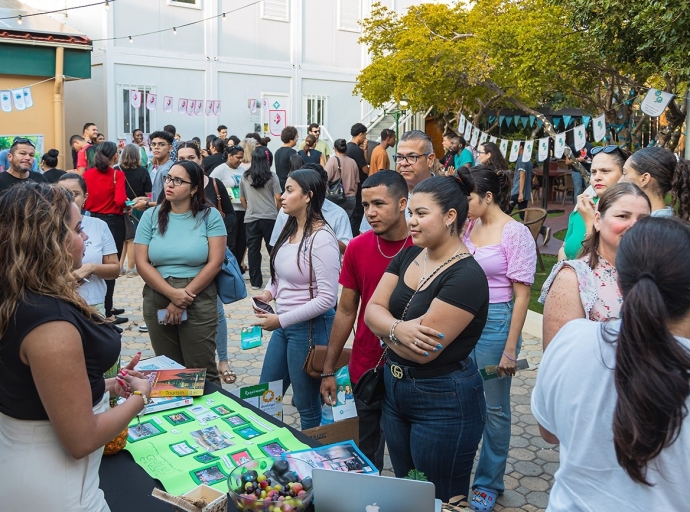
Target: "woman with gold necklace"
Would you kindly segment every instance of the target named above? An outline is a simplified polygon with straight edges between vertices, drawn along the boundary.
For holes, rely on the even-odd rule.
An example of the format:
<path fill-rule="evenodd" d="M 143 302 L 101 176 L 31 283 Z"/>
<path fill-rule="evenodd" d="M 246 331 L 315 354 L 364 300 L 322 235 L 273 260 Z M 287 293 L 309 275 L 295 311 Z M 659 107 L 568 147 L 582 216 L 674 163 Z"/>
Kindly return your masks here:
<path fill-rule="evenodd" d="M 468 251 L 461 239 L 461 230 L 467 218 L 470 187 L 457 177 L 432 177 L 415 186 L 410 203 L 408 225 L 415 247 L 408 247 L 393 259 L 370 301 L 365 314 L 366 325 L 387 345 L 384 379 L 386 391 L 383 407 L 383 427 L 396 477 L 404 477 L 412 468 L 423 472 L 436 487 L 436 497 L 444 501 L 461 494 L 467 496 L 472 465 L 485 424 L 486 412 L 482 379 L 470 355 L 485 325 L 489 301 L 488 283 L 484 272 Z"/>

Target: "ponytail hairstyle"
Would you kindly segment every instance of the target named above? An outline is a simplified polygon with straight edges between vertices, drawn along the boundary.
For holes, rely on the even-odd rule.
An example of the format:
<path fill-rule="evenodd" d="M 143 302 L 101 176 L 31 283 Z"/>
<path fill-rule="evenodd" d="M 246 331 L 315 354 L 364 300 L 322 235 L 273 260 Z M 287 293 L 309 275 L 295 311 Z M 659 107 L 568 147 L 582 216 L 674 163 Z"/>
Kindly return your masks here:
<path fill-rule="evenodd" d="M 242 175 L 246 179 L 251 179 L 251 186 L 258 189 L 262 187 L 271 180 L 272 176 L 271 169 L 270 171 L 268 152 L 265 147 L 260 146 L 254 149 L 251 156 L 251 167 Z"/>
<path fill-rule="evenodd" d="M 50 168 L 54 168 L 57 166 L 58 162 L 59 151 L 56 149 L 51 149 L 42 156 L 41 160 L 46 166 Z"/>
<path fill-rule="evenodd" d="M 305 137 L 305 150 L 309 150 L 313 149 L 316 145 L 316 138 L 311 134 L 310 134 Z"/>
<path fill-rule="evenodd" d="M 466 221 L 469 207 L 469 194 L 474 191 L 474 185 L 471 177 L 463 175 L 457 176 L 435 176 L 426 179 L 421 182 L 413 189 L 412 194 L 421 193 L 426 193 L 432 196 L 433 200 L 439 205 L 444 215 L 453 208 L 456 212 L 456 217 L 454 229 L 451 228 L 451 235 L 454 231 L 459 236 Z"/>
<path fill-rule="evenodd" d="M 497 171 L 507 171 L 509 168 L 509 164 L 505 159 L 498 145 L 494 143 L 490 142 L 486 142 L 481 145 L 484 151 L 490 153 L 490 158 L 486 166 L 492 168 Z"/>
<path fill-rule="evenodd" d="M 465 168 L 457 171 L 459 175 L 470 176 L 474 183 L 474 191 L 482 201 L 486 198 L 487 193 L 491 193 L 496 204 L 502 211 L 506 211 L 510 198 L 510 192 L 512 184 L 512 173 L 507 170 L 500 170 L 487 166 L 480 165 L 473 167 L 469 170 Z"/>
<path fill-rule="evenodd" d="M 104 173 L 109 169 L 113 158 L 117 153 L 117 146 L 114 142 L 108 141 L 102 141 L 96 148 L 94 159 L 94 166 L 99 172 Z"/>
<path fill-rule="evenodd" d="M 305 240 L 306 240 L 312 235 L 314 227 L 326 223 L 322 213 L 322 207 L 325 199 L 326 187 L 326 183 L 318 171 L 311 169 L 301 169 L 291 172 L 288 177 L 296 183 L 301 189 L 303 193 L 310 196 L 310 200 L 306 205 L 306 218 L 302 238 L 299 245 L 297 253 L 297 266 L 301 271 L 300 264 L 300 258 Z M 280 234 L 274 246 L 270 256 L 270 266 L 271 282 L 276 283 L 275 260 L 279 249 L 298 229 L 297 219 L 293 216 L 289 216 L 287 221 Z"/>
<path fill-rule="evenodd" d="M 178 166 L 183 168 L 186 172 L 191 183 L 190 188 L 193 189 L 196 187 L 196 191 L 192 194 L 190 207 L 191 207 L 192 216 L 196 218 L 198 213 L 202 213 L 198 220 L 196 225 L 199 226 L 202 220 L 206 219 L 212 206 L 207 200 L 205 195 L 204 188 L 203 169 L 196 163 L 189 160 L 179 160 L 170 169 Z M 166 233 L 169 221 L 169 216 L 171 209 L 171 203 L 165 198 L 161 203 L 158 214 L 158 228 L 162 236 Z"/>
<path fill-rule="evenodd" d="M 651 204 L 647 195 L 636 185 L 630 182 L 620 182 L 606 189 L 599 200 L 597 206 L 597 211 L 601 218 L 605 216 L 608 209 L 614 205 L 620 197 L 631 195 L 645 198 L 651 210 Z M 591 234 L 584 239 L 583 243 L 583 247 L 578 255 L 578 259 L 589 257 L 588 264 L 592 270 L 599 264 L 599 253 L 600 233 L 594 228 Z"/>
<path fill-rule="evenodd" d="M 616 344 L 616 358 L 614 376 L 617 398 L 613 418 L 613 440 L 618 463 L 634 482 L 652 486 L 646 478 L 647 464 L 676 441 L 688 412 L 686 403 L 690 390 L 690 353 L 670 332 L 669 323 L 685 318 L 690 310 L 690 268 L 687 263 L 687 256 L 690 251 L 690 226 L 677 219 L 646 217 L 638 221 L 621 239 L 616 258 L 618 281 L 623 297 L 620 328 L 617 339 L 605 322 L 602 326 L 602 333 L 607 342 Z"/>

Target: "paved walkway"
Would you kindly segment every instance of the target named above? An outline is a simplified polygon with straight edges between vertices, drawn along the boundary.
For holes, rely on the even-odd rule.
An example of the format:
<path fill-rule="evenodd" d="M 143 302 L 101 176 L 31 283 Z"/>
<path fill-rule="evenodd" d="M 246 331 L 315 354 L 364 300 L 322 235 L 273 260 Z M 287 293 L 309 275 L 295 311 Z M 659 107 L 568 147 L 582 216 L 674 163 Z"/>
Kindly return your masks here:
<path fill-rule="evenodd" d="M 513 380 L 512 393 L 513 409 L 511 447 L 505 477 L 506 491 L 498 500 L 495 510 L 507 512 L 522 511 L 535 512 L 544 510 L 547 504 L 549 490 L 553 482 L 553 476 L 558 467 L 558 451 L 541 439 L 536 421 L 530 412 L 530 398 L 536 375 L 535 369 L 541 360 L 541 339 L 524 335 L 521 357 L 527 357 L 532 369 L 523 371 Z M 228 348 L 231 368 L 239 375 L 234 385 L 225 385 L 225 389 L 258 383 L 268 337 L 264 333 L 264 342 L 261 347 L 243 352 L 240 348 L 240 328 L 251 325 L 254 315 L 248 298 L 240 302 L 225 307 L 229 333 Z M 118 279 L 115 291 L 115 307 L 125 308 L 129 322 L 120 326 L 124 328 L 122 353 L 124 362 L 140 350 L 143 358 L 154 356 L 147 334 L 138 333 L 138 326 L 143 324 L 141 309 L 143 280 L 137 276 L 132 278 L 122 277 Z M 299 429 L 298 413 L 292 405 L 291 394 L 289 389 L 284 405 L 284 419 L 286 424 Z M 383 475 L 393 476 L 390 458 L 386 454 Z M 264 269 L 264 279 L 268 278 L 268 271 Z M 268 260 L 264 253 L 264 264 Z"/>

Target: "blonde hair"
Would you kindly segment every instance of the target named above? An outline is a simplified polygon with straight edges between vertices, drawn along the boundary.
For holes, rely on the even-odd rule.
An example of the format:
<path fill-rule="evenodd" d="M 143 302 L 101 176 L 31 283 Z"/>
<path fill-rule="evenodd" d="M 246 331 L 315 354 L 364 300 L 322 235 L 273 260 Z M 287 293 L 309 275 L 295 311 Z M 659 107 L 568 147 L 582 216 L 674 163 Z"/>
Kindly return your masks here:
<path fill-rule="evenodd" d="M 32 182 L 14 185 L 0 196 L 0 247 L 0 260 L 5 268 L 0 277 L 0 338 L 4 335 L 15 313 L 18 303 L 30 292 L 59 299 L 73 305 L 83 312 L 85 316 L 91 317 L 92 311 L 77 291 L 77 282 L 73 272 L 73 259 L 66 246 L 70 228 L 68 224 L 72 202 L 71 194 L 59 186 Z"/>
<path fill-rule="evenodd" d="M 244 150 L 244 154 L 242 162 L 244 164 L 248 164 L 248 167 L 251 163 L 251 156 L 253 152 L 256 147 L 256 140 L 252 138 L 246 138 L 239 144 Z"/>

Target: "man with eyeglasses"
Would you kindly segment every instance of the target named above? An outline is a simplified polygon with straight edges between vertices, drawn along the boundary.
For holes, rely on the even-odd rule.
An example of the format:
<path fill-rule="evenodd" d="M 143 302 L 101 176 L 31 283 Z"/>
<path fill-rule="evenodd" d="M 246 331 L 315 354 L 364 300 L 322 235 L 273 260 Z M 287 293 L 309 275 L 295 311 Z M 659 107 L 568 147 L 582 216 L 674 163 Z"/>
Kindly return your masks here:
<path fill-rule="evenodd" d="M 313 123 L 308 126 L 308 133 L 314 136 L 317 140 L 315 148 L 316 150 L 321 152 L 327 162 L 330 156 L 330 149 L 328 143 L 320 138 L 321 129 L 319 123 Z M 302 144 L 300 149 L 304 149 L 306 140 Z"/>
<path fill-rule="evenodd" d="M 0 173 L 0 193 L 19 183 L 23 183 L 27 180 L 38 182 L 45 182 L 47 181 L 42 174 L 32 170 L 35 159 L 35 147 L 33 142 L 27 138 L 16 137 L 13 142 L 7 155 L 8 167 L 5 172 Z"/>
<path fill-rule="evenodd" d="M 393 158 L 396 164 L 396 169 L 406 181 L 408 188 L 408 201 L 414 187 L 422 181 L 433 176 L 433 170 L 436 156 L 433 150 L 433 145 L 431 137 L 425 133 L 419 130 L 411 130 L 404 133 L 400 138 L 397 152 Z M 359 228 L 360 234 L 370 230 L 372 228 L 364 217 Z M 408 216 L 409 212 L 406 210 L 405 215 Z"/>
<path fill-rule="evenodd" d="M 155 200 L 159 197 L 163 190 L 164 179 L 167 174 L 174 163 L 170 156 L 173 141 L 173 137 L 168 131 L 157 131 L 152 133 L 150 137 L 151 143 L 150 145 L 153 157 L 152 182 L 152 196 Z M 146 206 L 155 206 L 157 202 L 149 202 Z"/>

